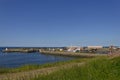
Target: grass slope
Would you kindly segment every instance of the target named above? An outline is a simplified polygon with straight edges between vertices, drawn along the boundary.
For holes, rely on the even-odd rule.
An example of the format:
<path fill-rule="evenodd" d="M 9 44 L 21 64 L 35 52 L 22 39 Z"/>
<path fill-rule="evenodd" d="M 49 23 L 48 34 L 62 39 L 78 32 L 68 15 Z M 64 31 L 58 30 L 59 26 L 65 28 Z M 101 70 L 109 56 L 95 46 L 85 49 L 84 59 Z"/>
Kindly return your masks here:
<path fill-rule="evenodd" d="M 100 58 L 102 57 L 99 58 L 90 60 L 89 62 L 84 65 L 80 66 L 75 66 L 71 68 L 66 69 L 62 69 L 56 72 L 50 73 L 52 74 L 44 75 L 40 75 L 40 76 L 30 80 L 120 80 L 120 57 L 116 57 L 111 59 L 109 58 Z"/>
<path fill-rule="evenodd" d="M 89 60 L 89 58 L 77 58 L 77 59 L 66 61 L 57 62 L 53 63 L 48 63 L 40 65 L 27 65 L 16 68 L 0 68 L 0 74 L 13 73 L 22 72 L 26 71 L 39 69 L 53 67 L 57 67 L 63 65 L 64 65 L 72 63 L 76 63 L 83 62 Z"/>

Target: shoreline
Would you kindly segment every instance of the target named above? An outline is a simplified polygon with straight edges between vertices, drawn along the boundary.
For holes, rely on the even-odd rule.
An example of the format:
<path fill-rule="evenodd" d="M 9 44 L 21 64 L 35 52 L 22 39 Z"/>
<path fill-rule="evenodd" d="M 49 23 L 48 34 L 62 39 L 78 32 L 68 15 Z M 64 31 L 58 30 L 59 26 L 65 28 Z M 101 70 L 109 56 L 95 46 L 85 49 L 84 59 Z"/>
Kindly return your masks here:
<path fill-rule="evenodd" d="M 10 48 L 8 49 L 7 47 L 4 51 L 3 49 L 2 52 L 9 52 L 7 53 L 14 52 L 20 52 L 27 53 L 38 52 L 38 49 L 28 48 L 12 48 L 14 49 Z"/>
<path fill-rule="evenodd" d="M 51 51 L 40 51 L 41 54 L 56 55 L 61 56 L 76 57 L 89 58 L 100 56 L 107 56 L 107 54 L 100 54 L 86 53 L 79 53 L 69 52 L 65 52 Z"/>

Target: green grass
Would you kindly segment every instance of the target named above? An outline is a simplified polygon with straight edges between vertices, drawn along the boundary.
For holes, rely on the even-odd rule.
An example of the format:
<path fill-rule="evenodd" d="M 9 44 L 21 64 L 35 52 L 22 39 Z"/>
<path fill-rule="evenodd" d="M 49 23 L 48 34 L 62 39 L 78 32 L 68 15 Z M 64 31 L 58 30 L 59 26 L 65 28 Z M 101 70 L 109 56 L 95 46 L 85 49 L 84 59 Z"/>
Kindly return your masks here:
<path fill-rule="evenodd" d="M 95 58 L 91 60 L 85 64 L 81 66 L 75 66 L 71 68 L 66 69 L 62 69 L 56 72 L 50 73 L 52 74 L 44 75 L 40 75 L 40 76 L 30 80 L 120 80 L 120 57 L 117 57 L 112 59 L 104 57 L 99 57 L 101 58 Z"/>
<path fill-rule="evenodd" d="M 40 69 L 45 68 L 58 66 L 67 64 L 71 63 L 73 63 L 77 62 L 75 63 L 85 61 L 89 59 L 90 58 L 77 58 L 73 60 L 59 62 L 51 63 L 44 64 L 40 65 L 26 65 L 16 68 L 0 68 L 0 74 L 12 73 L 21 72 L 32 70 Z"/>
<path fill-rule="evenodd" d="M 65 68 L 61 69 L 63 68 L 57 68 L 60 70 L 51 73 L 49 74 L 45 74 L 37 76 L 31 77 L 29 78 L 32 80 L 120 80 L 120 57 L 111 58 L 107 57 L 98 57 L 96 58 L 85 58 L 72 60 L 63 62 L 59 62 L 47 64 L 41 65 L 28 65 L 17 68 L 9 69 L 6 68 L 2 69 L 1 67 L 0 72 L 0 74 L 21 72 L 32 70 L 45 68 L 52 67 L 57 67 L 55 66 L 60 67 L 62 65 L 64 65 L 72 63 L 77 63 L 84 62 L 86 63 L 80 66 L 76 66 L 78 65 L 72 67 L 71 69 L 71 67 Z M 24 80 L 26 80 L 25 77 L 24 78 L 23 76 Z"/>

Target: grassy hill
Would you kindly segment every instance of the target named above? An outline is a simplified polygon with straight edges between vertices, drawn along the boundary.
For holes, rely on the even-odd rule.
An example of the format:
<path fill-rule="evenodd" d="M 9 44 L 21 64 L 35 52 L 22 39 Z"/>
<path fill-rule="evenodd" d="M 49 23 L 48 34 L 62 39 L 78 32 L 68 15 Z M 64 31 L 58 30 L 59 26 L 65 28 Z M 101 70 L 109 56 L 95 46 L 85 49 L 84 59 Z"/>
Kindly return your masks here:
<path fill-rule="evenodd" d="M 120 57 L 110 58 L 106 57 L 108 58 L 104 57 L 99 57 L 101 58 L 96 58 L 91 60 L 84 64 L 80 66 L 74 66 L 71 68 L 64 69 L 64 68 L 59 70 L 59 71 L 51 73 L 52 74 L 44 75 L 40 75 L 40 76 L 30 80 L 120 80 Z"/>
<path fill-rule="evenodd" d="M 4 68 L 0 68 L 0 80 L 120 80 L 120 56 L 116 57 L 117 56 L 113 57 L 103 56 L 102 57 L 88 58 L 80 58 L 73 60 L 62 62 L 53 63 L 49 64 L 39 65 L 28 65 L 17 68 L 10 69 Z"/>

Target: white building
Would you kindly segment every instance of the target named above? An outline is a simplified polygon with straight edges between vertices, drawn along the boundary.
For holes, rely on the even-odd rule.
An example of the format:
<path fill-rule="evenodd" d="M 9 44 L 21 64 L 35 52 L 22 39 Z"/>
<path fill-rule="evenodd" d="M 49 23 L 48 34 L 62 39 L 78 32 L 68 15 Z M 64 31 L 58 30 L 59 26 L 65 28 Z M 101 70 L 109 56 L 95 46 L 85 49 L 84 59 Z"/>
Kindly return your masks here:
<path fill-rule="evenodd" d="M 73 52 L 80 51 L 80 47 L 74 46 L 72 47 L 68 47 L 68 51 L 67 49 L 68 52 Z"/>
<path fill-rule="evenodd" d="M 88 49 L 99 49 L 103 48 L 103 46 L 88 46 Z"/>

